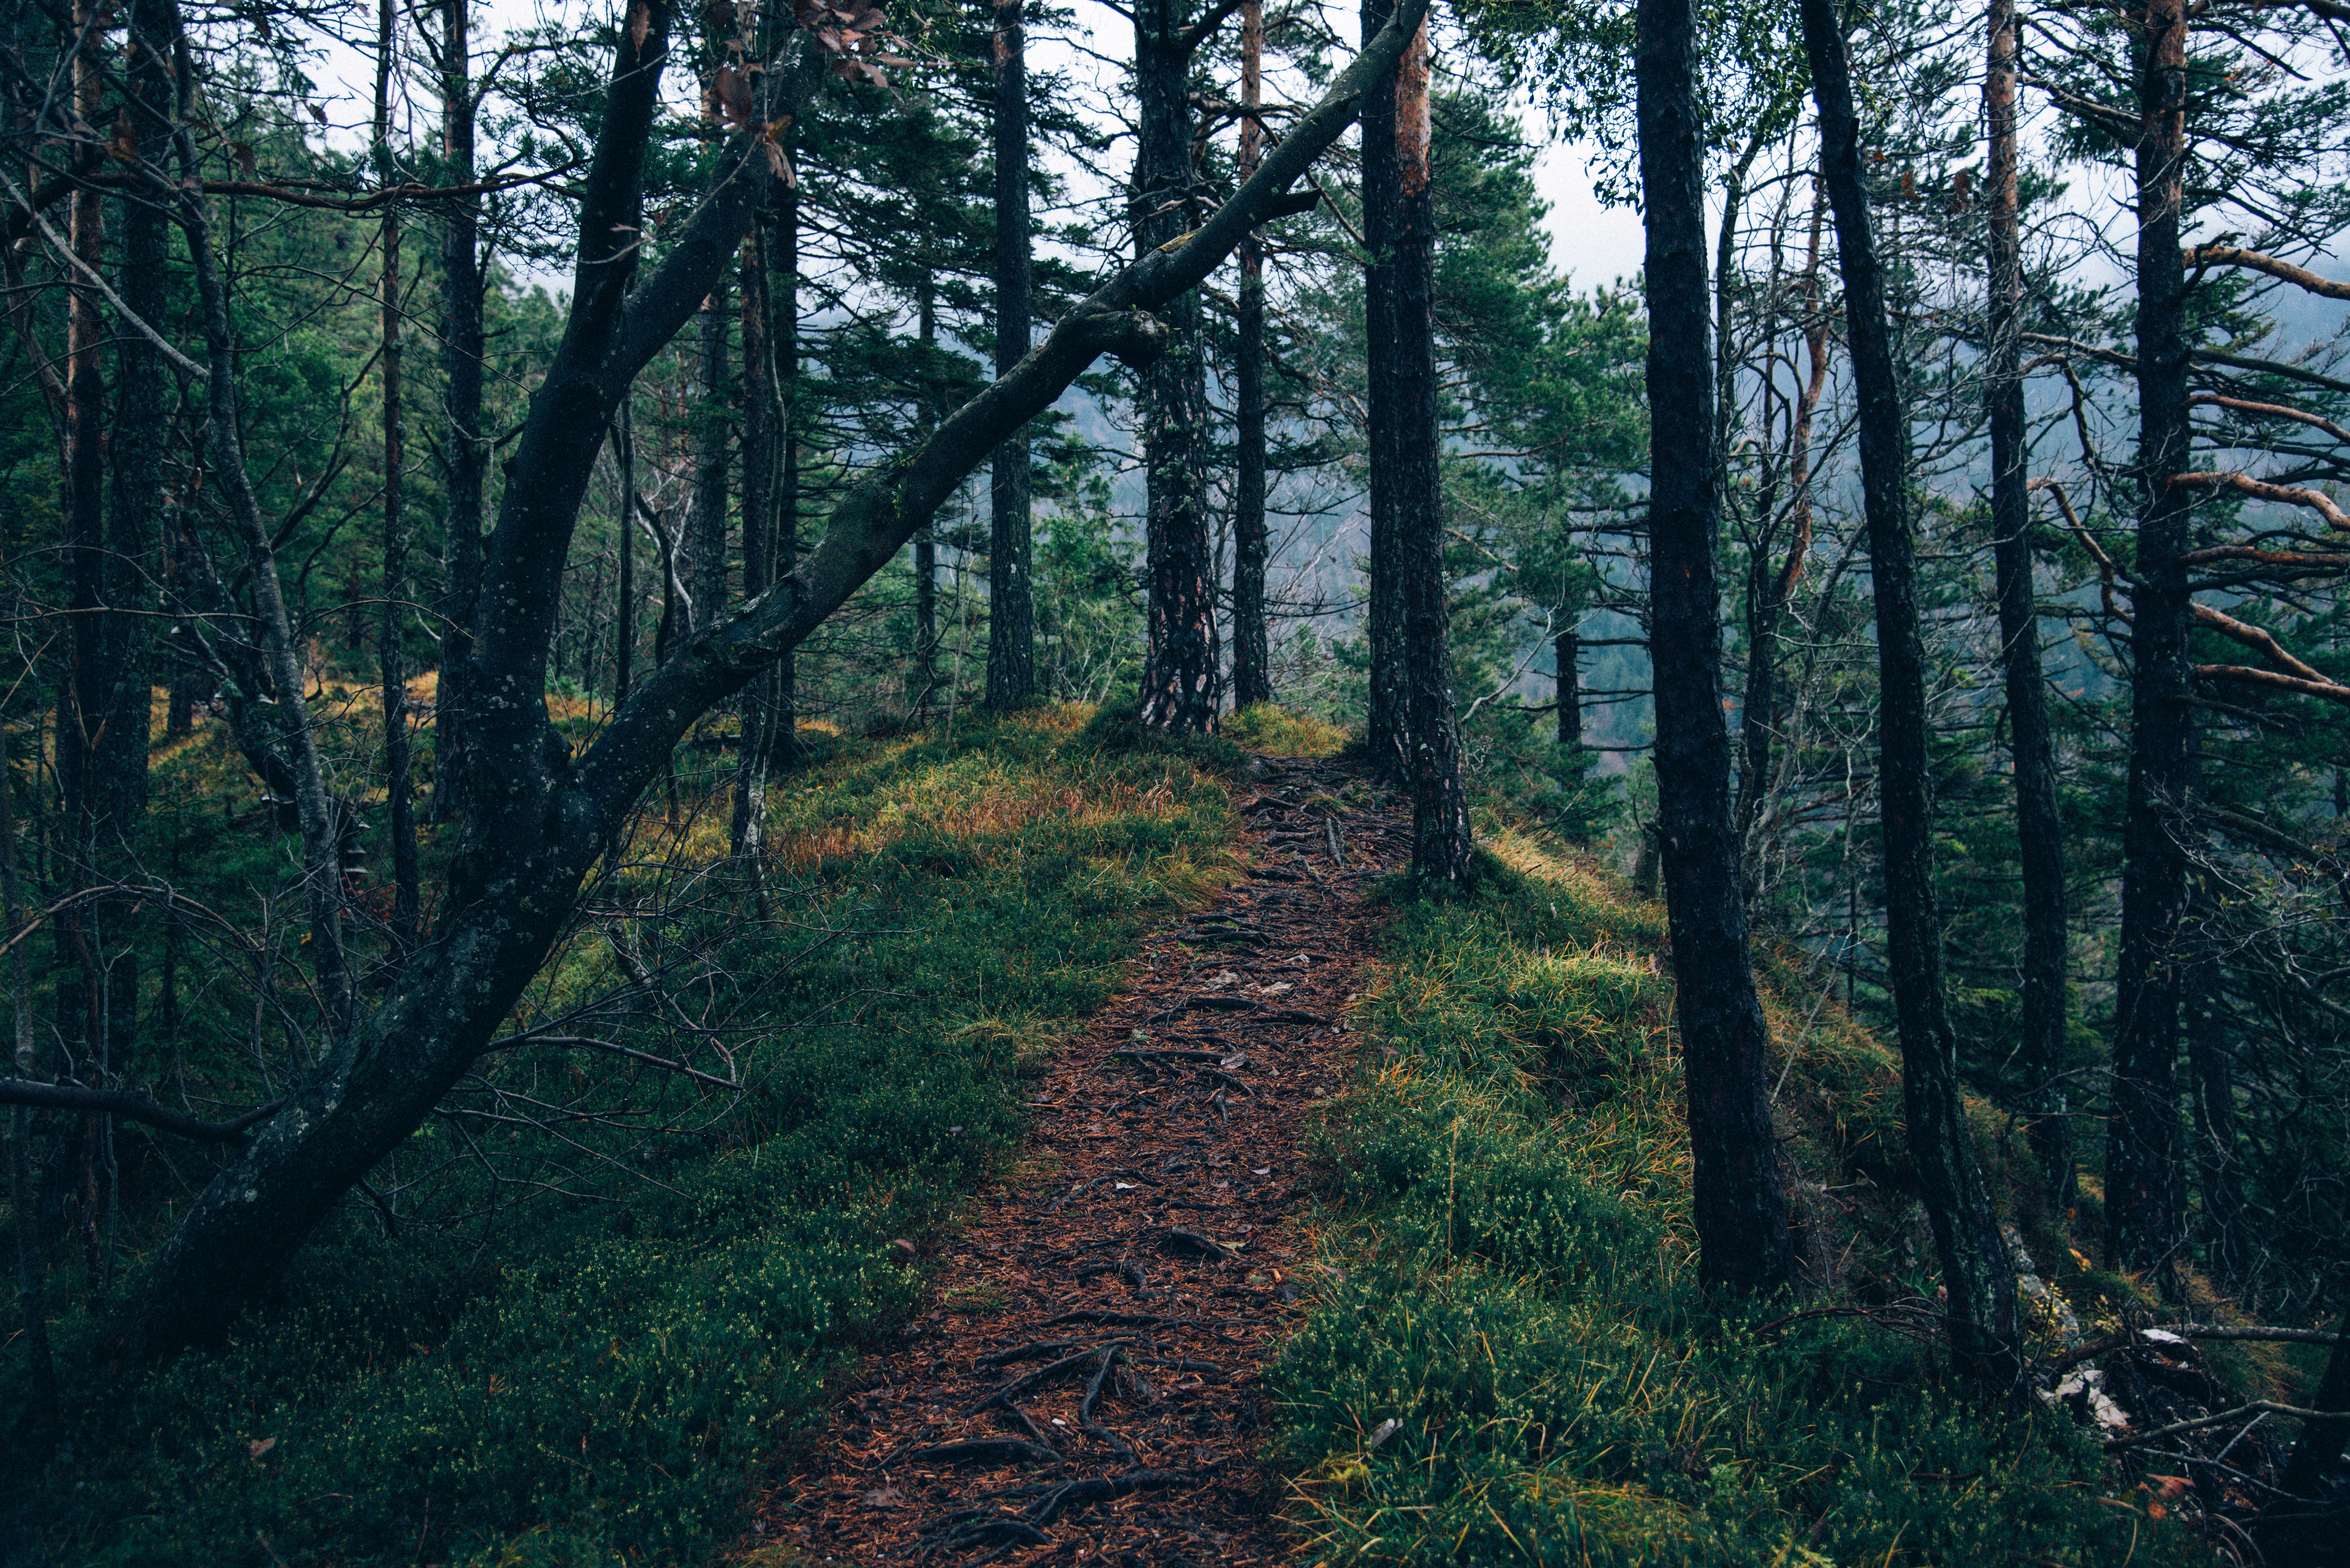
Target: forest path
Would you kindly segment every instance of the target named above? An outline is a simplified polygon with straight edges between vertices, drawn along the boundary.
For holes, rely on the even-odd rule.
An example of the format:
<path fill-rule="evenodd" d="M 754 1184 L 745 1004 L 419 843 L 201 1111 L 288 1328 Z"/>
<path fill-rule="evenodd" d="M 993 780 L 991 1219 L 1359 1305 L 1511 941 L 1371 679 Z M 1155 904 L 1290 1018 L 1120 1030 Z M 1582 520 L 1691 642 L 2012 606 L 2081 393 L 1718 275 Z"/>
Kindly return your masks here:
<path fill-rule="evenodd" d="M 1384 916 L 1363 901 L 1368 883 L 1409 857 L 1409 813 L 1391 799 L 1366 808 L 1356 772 L 1326 762 L 1266 756 L 1234 790 L 1253 865 L 1212 904 L 1147 940 L 1125 990 L 1064 1048 L 1027 1104 L 1035 1112 L 1023 1162 L 980 1198 L 968 1225 L 941 1244 L 931 1307 L 863 1360 L 839 1395 L 832 1426 L 764 1498 L 749 1542 L 785 1562 L 1097 1563 L 1138 1568 L 1277 1562 L 1293 1552 L 1256 1459 L 1263 1360 L 1300 1311 L 1291 1274 L 1299 1249 L 1281 1227 L 1305 1202 L 1301 1147 L 1310 1108 L 1339 1088 L 1357 1044 L 1343 1021 Z"/>

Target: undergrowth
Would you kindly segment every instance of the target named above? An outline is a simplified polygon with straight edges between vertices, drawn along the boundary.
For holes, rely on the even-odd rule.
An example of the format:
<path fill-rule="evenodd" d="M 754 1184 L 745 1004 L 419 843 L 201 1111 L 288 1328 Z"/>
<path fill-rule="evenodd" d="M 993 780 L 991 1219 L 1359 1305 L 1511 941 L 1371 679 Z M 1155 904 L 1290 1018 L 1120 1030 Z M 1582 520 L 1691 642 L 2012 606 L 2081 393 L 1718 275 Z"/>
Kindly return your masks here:
<path fill-rule="evenodd" d="M 132 1374 L 105 1361 L 105 1301 L 79 1305 L 53 1326 L 68 1388 L 65 1442 L 36 1447 L 17 1430 L 0 1486 L 0 1555 L 14 1563 L 690 1564 L 738 1531 L 758 1467 L 811 1417 L 828 1368 L 918 1299 L 920 1277 L 889 1246 L 941 1228 L 962 1193 L 1015 1147 L 1019 1088 L 1069 1024 L 1106 999 L 1144 928 L 1222 879 L 1232 830 L 1224 791 L 1182 759 L 1074 744 L 1084 713 L 1047 709 L 937 735 L 850 747 L 776 784 L 766 863 L 769 896 L 798 911 L 795 921 L 762 922 L 705 898 L 696 918 L 720 923 L 746 1006 L 816 1022 L 764 1034 L 743 1075 L 766 1086 L 693 1138 L 634 1127 L 583 1151 L 642 1169 L 618 1199 L 544 1195 L 481 1221 L 383 1232 L 358 1204 L 307 1247 L 296 1272 L 224 1347 Z M 534 1001 L 546 1010 L 591 989 L 609 950 L 584 940 L 557 955 Z M 724 846 L 723 810 L 657 847 L 671 863 L 710 863 Z M 421 1128 L 403 1160 L 461 1162 L 462 1127 Z M 22 1355 L 0 1368 L 0 1407 L 26 1408 Z M 557 1051 L 535 1064 L 525 1051 L 508 1073 L 571 1071 Z M 681 780 L 690 802 L 719 782 L 714 763 Z M 628 893 L 626 871 L 594 896 L 615 905 Z M 655 1092 L 632 1075 L 615 1081 L 615 1095 Z M 260 854 L 223 837 L 220 857 Z"/>
<path fill-rule="evenodd" d="M 1941 1385 L 1931 1350 L 1849 1318 L 1773 1324 L 1784 1304 L 1760 1311 L 1709 1299 L 1696 1281 L 1679 1061 L 1669 1024 L 1669 980 L 1656 971 L 1661 915 L 1595 871 L 1503 832 L 1475 895 L 1404 905 L 1388 932 L 1381 984 L 1356 1015 L 1368 1047 L 1364 1078 L 1321 1126 L 1318 1151 L 1331 1184 L 1314 1311 L 1271 1371 L 1281 1410 L 1271 1457 L 1294 1478 L 1293 1511 L 1323 1563 L 1798 1564 L 2150 1564 L 2184 1561 L 2192 1543 L 2148 1492 L 2129 1491 L 2090 1442 L 2060 1417 L 1990 1411 Z M 1777 1102 L 1795 1167 L 1829 1185 L 1871 1157 L 1897 1181 L 1899 1087 L 1895 1059 L 1838 1013 L 1780 994 L 1771 1006 L 1785 1051 Z M 1832 1299 L 1933 1290 L 1906 1243 L 1833 1272 Z M 1878 1265 L 1910 1278 L 1860 1278 Z"/>

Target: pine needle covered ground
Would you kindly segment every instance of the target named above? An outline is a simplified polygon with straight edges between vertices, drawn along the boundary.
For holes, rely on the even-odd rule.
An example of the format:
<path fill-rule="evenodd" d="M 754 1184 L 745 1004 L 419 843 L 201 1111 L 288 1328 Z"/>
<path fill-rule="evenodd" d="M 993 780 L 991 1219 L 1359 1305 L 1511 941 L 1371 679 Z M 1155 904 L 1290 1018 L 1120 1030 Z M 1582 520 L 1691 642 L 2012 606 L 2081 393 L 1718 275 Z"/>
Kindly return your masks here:
<path fill-rule="evenodd" d="M 389 1236 L 369 1207 L 355 1202 L 232 1345 L 138 1377 L 108 1366 L 102 1302 L 78 1303 L 55 1325 L 69 1423 L 62 1444 L 10 1452 L 0 1489 L 0 1555 L 21 1563 L 686 1563 L 738 1530 L 755 1472 L 815 1413 L 828 1368 L 920 1300 L 921 1281 L 889 1245 L 944 1225 L 962 1193 L 1015 1147 L 1020 1090 L 1070 1024 L 1107 999 L 1144 929 L 1228 878 L 1232 823 L 1224 789 L 1180 757 L 1104 754 L 1081 739 L 1082 711 L 1054 710 L 908 740 L 851 745 L 776 784 L 765 868 L 771 919 L 755 919 L 748 888 L 724 882 L 723 765 L 681 777 L 675 826 L 656 799 L 619 874 L 590 893 L 596 919 L 544 976 L 531 1016 L 549 1019 L 615 982 L 613 947 L 594 935 L 660 887 L 671 929 L 628 937 L 649 965 L 668 941 L 702 987 L 671 999 L 737 1052 L 740 1078 L 760 1086 L 720 1115 L 710 1085 L 588 1057 L 588 1087 L 573 1089 L 577 1053 L 527 1044 L 500 1054 L 489 1109 L 427 1126 L 402 1173 L 447 1172 L 409 1198 L 432 1209 Z M 188 1077 L 226 1099 L 253 1088 L 234 1018 L 190 1019 Z M 268 852 L 217 819 L 181 846 L 192 886 L 228 898 L 238 857 Z M 555 1085 L 577 1097 L 566 1150 L 546 1132 L 484 1119 Z M 203 739 L 166 765 L 234 772 Z M 623 1036 L 654 1054 L 682 1053 L 678 1038 Z M 160 1241 L 168 1210 L 126 1218 Z M 807 1021 L 729 1035 L 733 1020 Z M 182 1181 L 207 1174 L 181 1148 Z"/>

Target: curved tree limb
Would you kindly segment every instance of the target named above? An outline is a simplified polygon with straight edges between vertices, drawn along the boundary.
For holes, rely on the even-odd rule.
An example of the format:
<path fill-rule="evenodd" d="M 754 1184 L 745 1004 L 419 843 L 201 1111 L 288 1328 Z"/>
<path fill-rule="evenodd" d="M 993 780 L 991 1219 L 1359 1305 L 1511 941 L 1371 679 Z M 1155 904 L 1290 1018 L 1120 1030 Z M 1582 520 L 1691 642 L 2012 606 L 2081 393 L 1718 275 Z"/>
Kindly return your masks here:
<path fill-rule="evenodd" d="M 2327 279 L 2314 272 L 2277 258 L 2247 249 L 2231 246 L 2210 245 L 2187 248 L 2182 256 L 2188 267 L 2229 266 L 2259 272 L 2326 298 L 2350 301 L 2350 285 Z"/>
<path fill-rule="evenodd" d="M 102 1114 L 140 1123 L 198 1141 L 241 1144 L 247 1141 L 248 1129 L 275 1115 L 286 1103 L 281 1098 L 227 1121 L 211 1122 L 167 1108 L 144 1095 L 127 1090 L 108 1090 L 12 1078 L 0 1080 L 0 1103 L 34 1108 Z"/>
<path fill-rule="evenodd" d="M 2345 514 L 2339 505 L 2320 492 L 2271 483 L 2241 472 L 2217 472 L 2175 474 L 2168 483 L 2184 488 L 2232 489 L 2253 498 L 2302 506 L 2318 512 L 2333 526 L 2350 530 L 2350 514 Z"/>

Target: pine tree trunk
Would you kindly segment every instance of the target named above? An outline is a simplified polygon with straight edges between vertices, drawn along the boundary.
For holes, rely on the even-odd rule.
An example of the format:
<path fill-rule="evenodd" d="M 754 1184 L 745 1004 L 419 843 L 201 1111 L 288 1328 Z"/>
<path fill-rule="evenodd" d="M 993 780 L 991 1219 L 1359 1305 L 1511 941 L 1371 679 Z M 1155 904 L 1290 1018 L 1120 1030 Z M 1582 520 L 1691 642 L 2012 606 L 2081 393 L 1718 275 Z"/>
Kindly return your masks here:
<path fill-rule="evenodd" d="M 1573 631 L 1561 631 L 1555 636 L 1556 743 L 1564 747 L 1580 747 L 1582 732 L 1581 693 L 1579 680 L 1580 637 Z"/>
<path fill-rule="evenodd" d="M 1396 80 L 1390 77 L 1376 84 L 1366 95 L 1361 119 L 1364 237 L 1368 255 L 1365 290 L 1367 476 L 1369 551 L 1366 632 L 1368 658 L 1367 750 L 1373 776 L 1394 784 L 1406 780 L 1409 732 L 1406 639 L 1401 558 L 1404 552 L 1392 467 L 1380 457 L 1397 447 L 1396 402 L 1379 394 L 1398 376 L 1395 270 L 1399 264 L 1397 222 L 1402 207 Z M 1393 11 L 1393 0 L 1362 0 L 1361 34 L 1367 41 Z"/>
<path fill-rule="evenodd" d="M 743 423 L 741 501 L 743 597 L 747 603 L 767 591 L 770 582 L 770 520 L 773 489 L 774 433 L 764 225 L 754 224 L 743 244 L 740 264 Z M 763 675 L 745 687 L 739 700 L 742 712 L 731 836 L 732 854 L 755 867 L 763 843 L 770 749 L 765 737 L 772 683 Z"/>
<path fill-rule="evenodd" d="M 774 581 L 794 589 L 799 556 L 800 468 L 798 289 L 799 198 L 796 187 L 786 187 L 773 197 L 770 255 L 770 332 L 775 386 L 776 483 L 771 508 Z M 772 771 L 797 766 L 804 755 L 797 733 L 796 654 L 788 650 L 775 664 L 770 687 L 770 720 L 766 737 Z"/>
<path fill-rule="evenodd" d="M 2234 1087 L 2234 1061 L 2226 1024 L 2223 968 L 2217 956 L 2206 950 L 2186 974 L 2184 1001 L 2189 1058 L 2193 1071 L 2198 1141 L 2197 1177 L 2204 1243 L 2203 1270 L 2224 1290 L 2247 1282 L 2255 1258 L 2237 1162 L 2239 1132 Z"/>
<path fill-rule="evenodd" d="M 695 479 L 688 536 L 690 619 L 695 631 L 712 624 L 725 613 L 729 581 L 727 556 L 728 482 L 732 395 L 728 358 L 728 294 L 723 283 L 712 290 L 701 317 L 697 374 L 702 402 L 695 423 Z"/>
<path fill-rule="evenodd" d="M 1989 140 L 1986 192 L 1989 204 L 1985 366 L 1991 446 L 1991 520 L 2009 727 L 2016 790 L 2019 854 L 2023 893 L 2023 939 L 2019 1056 L 2030 1079 L 2031 1137 L 2053 1208 L 2060 1213 L 2073 1206 L 2075 1162 L 2064 1089 L 2067 950 L 2064 867 L 2056 768 L 2042 669 L 2030 536 L 2029 453 L 2022 348 L 2024 288 L 2018 204 L 2017 43 L 2014 0 L 1991 0 L 1985 104 Z"/>
<path fill-rule="evenodd" d="M 1753 984 L 1738 852 L 1730 817 L 1731 745 L 1721 701 L 1720 628 L 1715 549 L 1718 516 L 1704 237 L 1702 124 L 1699 101 L 1695 0 L 1639 0 L 1637 16 L 1638 121 L 1648 245 L 1645 272 L 1650 324 L 1646 380 L 1652 414 L 1648 526 L 1659 825 L 1680 1041 L 1686 1064 L 1700 1275 L 1707 1282 L 1762 1293 L 1788 1285 L 1794 1270 L 1786 1199 L 1766 1080 L 1767 1029 Z"/>
<path fill-rule="evenodd" d="M 1032 315 L 1028 123 L 1022 0 L 995 0 L 993 44 L 995 218 L 995 367 L 998 377 L 1008 375 L 1029 349 Z M 999 446 L 992 459 L 989 634 L 987 705 L 1000 711 L 1024 706 L 1035 695 L 1030 453 L 1026 430 Z"/>
<path fill-rule="evenodd" d="M 484 563 L 483 527 L 489 447 L 484 425 L 484 296 L 477 207 L 472 198 L 452 198 L 442 214 L 442 361 L 445 427 L 442 441 L 444 502 L 439 676 L 434 702 L 433 815 L 439 823 L 455 823 L 465 812 L 467 687 Z M 476 92 L 470 75 L 470 0 L 439 0 L 444 23 L 441 64 L 444 176 L 452 185 L 471 184 L 475 179 Z"/>
<path fill-rule="evenodd" d="M 2346 1443 L 2350 1443 L 2350 1420 L 2306 1421 L 2282 1477 L 2282 1489 L 2298 1497 L 2314 1499 L 2326 1497 L 2328 1479 Z M 2337 1325 L 2337 1338 L 2310 1408 L 2330 1411 L 2350 1411 L 2350 1314 Z"/>
<path fill-rule="evenodd" d="M 621 398 L 612 426 L 611 445 L 616 467 L 618 576 L 613 655 L 612 707 L 616 712 L 632 691 L 637 631 L 634 538 L 637 527 L 632 410 L 633 389 Z"/>
<path fill-rule="evenodd" d="M 1241 708 L 1273 701 L 1265 591 L 1267 556 L 1264 316 L 1262 243 L 1253 232 L 1240 248 L 1234 377 L 1236 455 L 1234 490 L 1232 663 L 1234 703 Z M 1243 182 L 1260 167 L 1264 141 L 1262 108 L 1263 0 L 1243 0 L 1242 42 L 1242 119 L 1236 174 Z"/>
<path fill-rule="evenodd" d="M 60 1423 L 58 1387 L 47 1327 L 45 1304 L 47 1265 L 40 1237 L 32 1148 L 36 1125 L 28 1107 L 11 1108 L 7 1137 L 8 1180 L 22 1334 L 27 1351 L 31 1407 L 27 1414 L 36 1433 L 54 1434 Z M 5 727 L 0 727 L 0 915 L 11 932 L 23 930 L 26 915 L 17 857 L 14 774 Z M 11 1066 L 16 1078 L 37 1080 L 30 944 L 18 941 L 10 953 L 11 1008 Z"/>
<path fill-rule="evenodd" d="M 2180 926 L 2185 909 L 2193 741 L 2189 697 L 2188 572 L 2181 559 L 2189 545 L 2190 493 L 2168 482 L 2189 466 L 2184 266 L 2180 252 L 2187 21 L 2183 0 L 2147 0 L 2138 89 L 2144 124 L 2135 160 L 2139 231 L 2137 264 L 2141 504 L 2135 566 L 2131 751 L 2124 836 L 2123 895 L 2106 1179 L 2106 1241 L 2118 1267 L 2157 1274 L 2167 1292 L 2173 1287 L 2183 1239 L 2182 1151 L 2177 1099 Z"/>
<path fill-rule="evenodd" d="M 1451 693 L 1438 381 L 1434 353 L 1434 207 L 1431 183 L 1428 43 L 1424 24 L 1395 73 L 1396 207 L 1388 219 L 1395 256 L 1383 279 L 1393 291 L 1383 315 L 1391 325 L 1390 377 L 1368 389 L 1371 400 L 1390 402 L 1387 422 L 1395 441 L 1371 453 L 1372 464 L 1388 468 L 1387 492 L 1395 512 L 1399 600 L 1406 656 L 1406 763 L 1414 801 L 1414 873 L 1425 881 L 1461 888 L 1472 878 L 1471 839 L 1460 764 L 1460 738 Z"/>
<path fill-rule="evenodd" d="M 1213 731 L 1218 698 L 1213 619 L 1214 572 L 1204 472 L 1207 412 L 1199 296 L 1190 290 L 1159 312 L 1172 338 L 1168 350 L 1141 371 L 1147 496 L 1147 654 L 1141 686 L 1141 722 L 1172 734 Z M 1183 0 L 1142 0 L 1136 12 L 1137 157 L 1135 188 L 1139 250 L 1146 254 L 1188 233 L 1197 220 L 1189 74 L 1191 48 L 1184 40 Z"/>
<path fill-rule="evenodd" d="M 918 722 L 926 721 L 938 681 L 936 659 L 940 639 L 937 602 L 938 561 L 934 526 L 928 520 L 915 535 L 910 545 L 915 582 L 915 612 L 918 695 L 912 708 Z M 939 414 L 929 389 L 930 357 L 935 347 L 936 324 L 934 287 L 927 277 L 917 286 L 918 341 L 921 348 L 925 389 L 921 398 L 921 416 L 925 429 L 933 426 Z"/>
<path fill-rule="evenodd" d="M 380 227 L 380 380 L 383 426 L 382 571 L 379 651 L 388 831 L 392 849 L 394 897 L 390 925 L 394 948 L 404 952 L 418 938 L 421 874 L 411 791 L 411 762 L 403 639 L 407 542 L 403 514 L 404 438 L 402 430 L 401 228 L 398 206 L 387 205 Z M 380 176 L 389 184 L 395 175 L 389 144 L 396 12 L 392 0 L 380 0 L 374 154 Z"/>
<path fill-rule="evenodd" d="M 1929 731 L 1908 498 L 1908 435 L 1897 378 L 1883 279 L 1867 207 L 1846 45 L 1835 0 L 1803 0 L 1802 17 L 1821 125 L 1821 167 L 1835 219 L 1856 397 L 1879 661 L 1879 774 L 1890 976 L 1901 1045 L 1908 1142 L 1919 1191 L 1943 1265 L 1951 1348 L 1959 1362 L 1987 1384 L 2010 1384 L 2019 1372 L 2012 1266 L 1984 1185 L 1959 1083 L 1956 1038 L 1947 1013 L 1940 925 L 1934 877 L 1928 750 Z"/>

